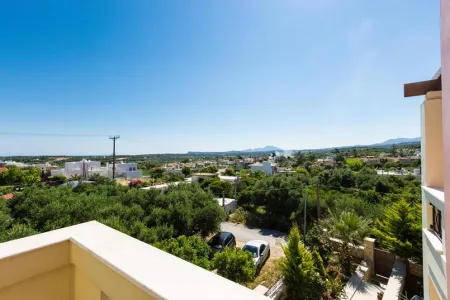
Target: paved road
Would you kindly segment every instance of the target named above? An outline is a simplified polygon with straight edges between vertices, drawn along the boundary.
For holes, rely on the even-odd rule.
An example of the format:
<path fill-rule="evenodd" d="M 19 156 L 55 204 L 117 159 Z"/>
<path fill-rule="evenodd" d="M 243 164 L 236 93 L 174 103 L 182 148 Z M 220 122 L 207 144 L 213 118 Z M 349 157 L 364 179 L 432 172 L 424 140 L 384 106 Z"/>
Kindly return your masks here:
<path fill-rule="evenodd" d="M 221 224 L 221 231 L 227 231 L 233 233 L 236 238 L 238 246 L 241 247 L 247 242 L 251 240 L 263 240 L 269 242 L 271 249 L 272 256 L 275 258 L 278 257 L 283 256 L 282 246 L 286 244 L 287 234 L 285 233 L 274 230 L 270 230 L 255 228 L 250 228 L 243 225 L 226 222 Z"/>

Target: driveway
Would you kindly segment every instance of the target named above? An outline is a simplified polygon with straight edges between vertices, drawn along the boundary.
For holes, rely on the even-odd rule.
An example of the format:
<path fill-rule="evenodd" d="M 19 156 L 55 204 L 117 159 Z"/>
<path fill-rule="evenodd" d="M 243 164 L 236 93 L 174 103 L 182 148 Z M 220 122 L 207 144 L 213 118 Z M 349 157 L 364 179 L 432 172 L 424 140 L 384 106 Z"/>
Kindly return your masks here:
<path fill-rule="evenodd" d="M 221 223 L 221 230 L 231 232 L 235 236 L 237 243 L 237 247 L 243 247 L 245 243 L 251 240 L 261 240 L 269 242 L 271 250 L 271 258 L 275 259 L 284 256 L 284 254 L 282 250 L 282 246 L 286 245 L 286 242 L 288 234 L 274 230 L 263 229 L 255 228 L 250 228 L 243 225 L 227 222 Z"/>

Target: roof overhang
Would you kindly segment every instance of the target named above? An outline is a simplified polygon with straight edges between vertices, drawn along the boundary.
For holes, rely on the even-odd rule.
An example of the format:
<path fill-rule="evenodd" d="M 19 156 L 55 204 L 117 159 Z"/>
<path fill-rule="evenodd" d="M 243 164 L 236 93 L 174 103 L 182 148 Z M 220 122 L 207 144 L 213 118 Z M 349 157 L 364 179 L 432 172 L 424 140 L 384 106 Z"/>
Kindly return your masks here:
<path fill-rule="evenodd" d="M 436 73 L 431 80 L 424 81 L 404 84 L 404 97 L 410 97 L 424 95 L 429 92 L 432 91 L 441 91 L 442 87 L 441 76 L 441 69 L 439 69 Z"/>

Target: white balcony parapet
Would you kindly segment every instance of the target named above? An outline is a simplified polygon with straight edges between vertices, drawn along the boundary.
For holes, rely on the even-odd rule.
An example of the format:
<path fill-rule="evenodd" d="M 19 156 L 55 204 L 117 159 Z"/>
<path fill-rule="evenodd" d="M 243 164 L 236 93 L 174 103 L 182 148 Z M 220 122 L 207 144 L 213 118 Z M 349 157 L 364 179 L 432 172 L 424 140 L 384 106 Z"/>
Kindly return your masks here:
<path fill-rule="evenodd" d="M 438 209 L 442 212 L 444 212 L 444 192 L 442 189 L 434 188 L 426 186 L 422 186 L 422 189 L 425 195 L 425 198 L 430 202 Z"/>
<path fill-rule="evenodd" d="M 166 299 L 171 300 L 180 299 L 213 299 L 217 300 L 234 299 L 247 299 L 251 300 L 266 299 L 268 298 L 238 284 L 203 269 L 104 225 L 95 221 L 81 224 L 0 244 L 0 262 L 4 260 L 36 250 L 64 242 L 69 241 L 82 249 L 122 276 L 126 280 L 131 282 L 156 299 Z M 2 279 L 10 277 L 11 270 L 0 268 L 0 284 Z"/>
<path fill-rule="evenodd" d="M 433 233 L 428 229 L 423 229 L 423 232 L 427 239 L 431 245 L 433 250 L 440 255 L 444 254 L 443 253 L 443 245 L 441 240 Z"/>

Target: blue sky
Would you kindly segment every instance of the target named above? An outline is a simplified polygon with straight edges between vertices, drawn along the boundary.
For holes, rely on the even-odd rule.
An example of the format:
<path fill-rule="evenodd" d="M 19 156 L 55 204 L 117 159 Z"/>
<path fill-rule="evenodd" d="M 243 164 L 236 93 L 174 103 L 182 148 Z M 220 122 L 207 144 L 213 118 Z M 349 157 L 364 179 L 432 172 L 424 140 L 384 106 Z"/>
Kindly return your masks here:
<path fill-rule="evenodd" d="M 217 151 L 274 145 L 287 149 L 299 149 L 374 143 L 397 137 L 415 137 L 420 135 L 419 98 L 403 98 L 403 83 L 429 79 L 439 67 L 439 1 L 281 0 L 236 0 L 222 1 L 200 0 L 134 0 L 24 1 L 5 1 L 0 4 L 0 132 L 16 132 L 121 135 L 116 151 L 123 154 L 172 152 L 185 152 L 191 150 Z M 112 142 L 106 137 L 65 137 L 0 135 L 0 155 L 26 154 L 110 154 Z"/>

